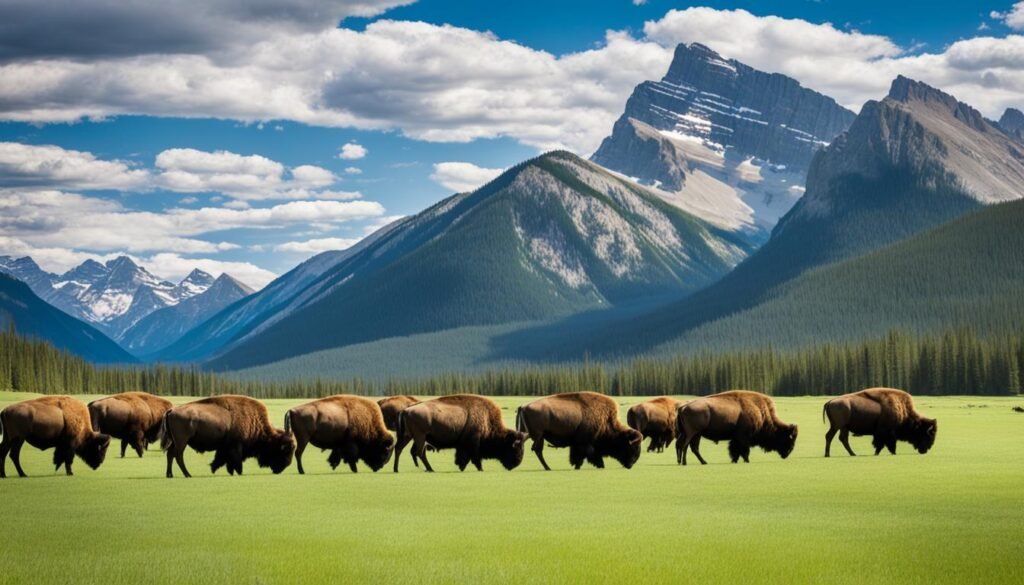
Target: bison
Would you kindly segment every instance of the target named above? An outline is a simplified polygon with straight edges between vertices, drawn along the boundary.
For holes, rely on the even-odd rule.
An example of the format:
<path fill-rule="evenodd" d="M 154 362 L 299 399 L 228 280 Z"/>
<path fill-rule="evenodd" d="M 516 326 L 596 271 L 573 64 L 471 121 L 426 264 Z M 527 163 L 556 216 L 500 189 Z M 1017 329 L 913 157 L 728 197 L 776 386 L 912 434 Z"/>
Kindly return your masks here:
<path fill-rule="evenodd" d="M 296 443 L 295 458 L 299 473 L 304 474 L 301 457 L 307 445 L 311 444 L 323 450 L 330 449 L 329 464 L 334 470 L 343 460 L 353 472 L 357 472 L 357 462 L 359 458 L 375 472 L 384 466 L 392 455 L 395 439 L 387 429 L 378 403 L 365 398 L 349 395 L 338 395 L 317 400 L 292 408 L 285 414 L 284 430 L 293 434 Z"/>
<path fill-rule="evenodd" d="M 265 406 L 257 400 L 244 396 L 225 395 L 203 399 L 172 408 L 165 413 L 161 427 L 161 447 L 167 454 L 166 477 L 173 478 L 172 461 L 176 461 L 184 476 L 191 477 L 184 463 L 183 455 L 186 447 L 190 446 L 198 452 L 214 451 L 215 455 L 210 470 L 215 473 L 221 467 L 226 466 L 229 474 L 242 474 L 244 459 L 255 457 L 260 467 L 269 467 L 276 475 L 291 465 L 296 443 L 290 434 L 272 426 Z"/>
<path fill-rule="evenodd" d="M 94 429 L 121 440 L 121 457 L 124 459 L 128 445 L 132 447 L 141 458 L 149 443 L 157 441 L 164 413 L 174 405 L 170 401 L 144 392 L 127 392 L 92 401 L 88 406 L 92 423 Z"/>
<path fill-rule="evenodd" d="M 414 397 L 406 395 L 397 395 L 380 399 L 378 402 L 379 407 L 383 416 L 384 423 L 387 429 L 394 432 L 397 432 L 398 415 L 402 410 L 411 405 L 421 401 Z"/>
<path fill-rule="evenodd" d="M 749 464 L 750 447 L 760 447 L 767 452 L 776 452 L 785 460 L 793 450 L 798 434 L 798 426 L 787 424 L 778 419 L 773 400 L 764 394 L 748 391 L 729 391 L 693 400 L 679 407 L 677 414 L 677 462 L 686 466 L 686 452 L 689 447 L 702 465 L 706 463 L 699 451 L 700 439 L 706 438 L 714 442 L 728 440 L 731 460 L 734 464 L 741 458 Z"/>
<path fill-rule="evenodd" d="M 625 468 L 630 469 L 639 458 L 643 436 L 639 431 L 624 426 L 620 421 L 617 403 L 609 397 L 592 392 L 560 394 L 536 400 L 520 407 L 517 413 L 517 429 L 527 434 L 533 441 L 532 448 L 546 471 L 550 469 L 543 456 L 544 441 L 554 447 L 569 447 L 570 464 L 579 470 L 585 461 L 598 468 L 604 468 L 603 458 L 607 456 L 614 458 Z"/>
<path fill-rule="evenodd" d="M 496 459 L 509 471 L 522 463 L 525 435 L 505 426 L 498 405 L 490 399 L 475 395 L 453 395 L 419 403 L 408 407 L 400 413 L 398 425 L 398 440 L 393 471 L 398 472 L 399 460 L 402 450 L 409 441 L 413 442 L 412 453 L 420 458 L 427 472 L 434 471 L 426 457 L 427 445 L 436 450 L 455 448 L 455 464 L 463 472 L 470 462 L 481 472 L 483 459 Z"/>
<path fill-rule="evenodd" d="M 686 402 L 669 397 L 660 397 L 632 406 L 627 412 L 627 422 L 628 426 L 640 432 L 646 438 L 651 438 L 648 448 L 648 452 L 661 452 L 670 445 L 676 437 L 676 416 L 678 407 Z"/>
<path fill-rule="evenodd" d="M 41 450 L 54 449 L 53 462 L 57 471 L 63 465 L 68 476 L 73 475 L 72 466 L 75 454 L 94 470 L 103 463 L 110 442 L 111 436 L 94 431 L 87 406 L 83 403 L 68 396 L 47 396 L 10 405 L 0 412 L 0 432 L 4 433 L 0 447 L 0 478 L 6 477 L 5 467 L 8 453 L 20 477 L 26 477 L 20 463 L 20 451 L 25 442 Z"/>
<path fill-rule="evenodd" d="M 851 433 L 856 436 L 871 435 L 876 456 L 885 448 L 895 455 L 897 441 L 907 441 L 921 454 L 927 453 L 934 444 L 937 431 L 937 420 L 923 417 L 915 411 L 911 395 L 901 390 L 885 388 L 873 388 L 833 398 L 823 406 L 823 419 L 827 417 L 830 427 L 826 434 L 825 457 L 829 457 L 832 440 L 838 431 L 840 441 L 850 455 L 855 455 L 848 441 Z"/>

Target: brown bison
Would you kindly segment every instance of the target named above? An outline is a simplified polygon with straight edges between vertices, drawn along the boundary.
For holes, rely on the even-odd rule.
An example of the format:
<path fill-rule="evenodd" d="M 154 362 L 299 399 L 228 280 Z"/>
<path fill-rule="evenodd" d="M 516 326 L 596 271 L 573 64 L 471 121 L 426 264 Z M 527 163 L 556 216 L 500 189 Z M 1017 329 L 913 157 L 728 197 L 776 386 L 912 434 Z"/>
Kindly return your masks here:
<path fill-rule="evenodd" d="M 172 408 L 165 413 L 161 429 L 161 446 L 167 453 L 166 477 L 173 478 L 172 461 L 176 461 L 185 477 L 191 477 L 184 463 L 183 456 L 186 447 L 190 446 L 198 452 L 214 451 L 215 455 L 210 470 L 215 473 L 220 467 L 226 466 L 229 474 L 242 474 L 242 464 L 245 459 L 255 457 L 260 467 L 269 467 L 275 474 L 280 473 L 290 465 L 295 448 L 295 442 L 290 434 L 272 426 L 265 406 L 257 400 L 244 396 L 225 395 L 203 399 Z"/>
<path fill-rule="evenodd" d="M 5 467 L 8 453 L 20 477 L 26 477 L 20 463 L 20 451 L 25 442 L 41 450 L 54 449 L 53 462 L 57 471 L 63 465 L 68 476 L 73 475 L 72 466 L 75 454 L 94 470 L 103 463 L 110 441 L 110 436 L 95 431 L 92 426 L 88 409 L 84 403 L 68 396 L 47 396 L 10 405 L 0 412 L 0 432 L 4 433 L 0 447 L 0 478 L 6 477 Z"/>
<path fill-rule="evenodd" d="M 639 431 L 624 426 L 620 421 L 617 403 L 609 397 L 592 392 L 560 394 L 536 400 L 520 407 L 517 413 L 517 428 L 526 433 L 533 441 L 532 448 L 546 471 L 550 469 L 543 456 L 543 449 L 545 441 L 554 448 L 569 447 L 570 464 L 579 470 L 585 461 L 598 468 L 604 468 L 603 458 L 607 456 L 614 458 L 625 468 L 631 468 L 639 458 L 643 436 Z"/>
<path fill-rule="evenodd" d="M 856 436 L 872 435 L 876 456 L 885 448 L 895 455 L 897 440 L 908 441 L 921 454 L 927 453 L 934 443 L 937 430 L 937 420 L 923 417 L 915 411 L 911 395 L 901 390 L 882 388 L 874 388 L 841 396 L 828 401 L 823 408 L 823 417 L 828 419 L 830 427 L 826 434 L 825 457 L 829 457 L 832 440 L 838 431 L 840 441 L 850 455 L 855 455 L 848 442 L 850 433 Z"/>
<path fill-rule="evenodd" d="M 689 447 L 702 465 L 706 463 L 699 451 L 700 439 L 706 438 L 716 443 L 728 439 L 731 460 L 735 464 L 740 458 L 749 463 L 750 447 L 760 447 L 767 452 L 776 451 L 784 460 L 793 451 L 798 434 L 798 426 L 787 424 L 777 418 L 773 400 L 768 396 L 752 391 L 729 391 L 693 400 L 679 407 L 677 415 L 677 461 L 686 466 L 686 452 Z"/>
<path fill-rule="evenodd" d="M 670 445 L 676 437 L 676 417 L 678 407 L 686 402 L 669 397 L 660 397 L 632 406 L 627 412 L 627 425 L 640 432 L 646 438 L 651 438 L 648 448 L 648 452 L 661 452 Z"/>
<path fill-rule="evenodd" d="M 490 399 L 475 395 L 452 395 L 410 405 L 399 414 L 398 440 L 393 471 L 398 472 L 399 460 L 402 450 L 409 441 L 413 442 L 412 453 L 423 461 L 426 471 L 433 472 L 426 455 L 427 445 L 436 450 L 455 448 L 455 463 L 462 472 L 470 462 L 481 472 L 483 459 L 497 459 L 508 471 L 516 468 L 522 461 L 525 435 L 505 426 L 498 405 Z"/>
<path fill-rule="evenodd" d="M 164 413 L 174 405 L 170 401 L 144 392 L 127 392 L 92 401 L 88 406 L 93 428 L 121 441 L 121 457 L 124 458 L 128 446 L 132 446 L 140 458 L 149 444 L 157 440 Z"/>
<path fill-rule="evenodd" d="M 397 432 L 398 415 L 402 410 L 411 405 L 421 401 L 414 397 L 406 395 L 398 395 L 383 398 L 377 401 L 381 411 L 386 428 L 391 431 Z"/>
<path fill-rule="evenodd" d="M 349 395 L 338 395 L 317 400 L 292 408 L 285 414 L 284 429 L 294 435 L 296 443 L 295 458 L 299 473 L 304 474 L 301 457 L 307 445 L 311 444 L 323 450 L 330 449 L 329 464 L 334 470 L 343 460 L 353 472 L 357 472 L 357 462 L 359 458 L 375 472 L 384 466 L 391 457 L 395 440 L 385 425 L 381 410 L 377 403 L 365 398 Z"/>

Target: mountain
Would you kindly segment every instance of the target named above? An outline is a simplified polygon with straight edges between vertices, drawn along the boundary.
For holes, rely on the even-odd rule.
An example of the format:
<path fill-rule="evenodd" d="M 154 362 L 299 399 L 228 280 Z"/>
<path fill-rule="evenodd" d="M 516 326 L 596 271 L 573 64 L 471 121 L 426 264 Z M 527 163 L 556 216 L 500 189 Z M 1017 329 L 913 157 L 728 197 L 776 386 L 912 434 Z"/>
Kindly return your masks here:
<path fill-rule="evenodd" d="M 624 351 L 622 339 L 633 339 L 638 347 L 684 338 L 708 324 L 750 310 L 787 294 L 789 281 L 814 268 L 861 256 L 952 220 L 979 207 L 1024 197 L 1024 159 L 1018 145 L 971 107 L 942 92 L 924 84 L 901 77 L 895 80 L 886 99 L 866 103 L 849 130 L 815 155 L 807 177 L 807 193 L 776 226 L 769 241 L 728 276 L 703 291 L 627 323 L 614 325 L 602 337 L 574 351 L 600 351 L 616 353 Z M 737 328 L 735 342 L 741 343 L 756 336 Z M 860 302 L 872 303 L 870 294 Z"/>
<path fill-rule="evenodd" d="M 28 285 L 5 274 L 0 274 L 0 326 L 7 327 L 13 325 L 20 334 L 45 340 L 60 348 L 97 363 L 133 363 L 135 359 L 99 331 L 53 307 L 38 297 Z"/>
<path fill-rule="evenodd" d="M 553 152 L 517 165 L 474 193 L 457 194 L 395 226 L 318 278 L 297 297 L 298 303 L 287 316 L 233 344 L 210 363 L 214 368 L 229 369 L 271 361 L 308 352 L 380 339 L 461 327 L 543 319 L 696 291 L 721 277 L 750 252 L 751 244 L 735 234 L 709 224 L 667 203 L 652 191 L 566 152 Z"/>
<path fill-rule="evenodd" d="M 178 362 L 199 360 L 217 353 L 228 344 L 235 342 L 286 316 L 299 304 L 296 300 L 302 291 L 327 271 L 389 232 L 398 221 L 379 230 L 352 247 L 345 250 L 323 252 L 307 260 L 287 273 L 276 279 L 259 291 L 229 306 L 193 329 L 152 357 L 161 361 Z"/>
<path fill-rule="evenodd" d="M 1011 137 L 1020 142 L 1024 142 L 1024 112 L 1014 108 L 1007 108 L 998 122 L 998 127 Z"/>
<path fill-rule="evenodd" d="M 6 274 L 27 284 L 37 295 L 48 292 L 52 287 L 56 276 L 41 269 L 31 257 L 24 257 L 15 259 L 10 256 L 0 256 L 0 273 Z"/>
<path fill-rule="evenodd" d="M 203 286 L 203 291 L 172 306 L 160 308 L 151 312 L 129 328 L 119 338 L 120 345 L 135 355 L 141 356 L 154 353 L 175 342 L 192 329 L 231 304 L 252 294 L 252 289 L 225 273 L 207 285 L 210 275 L 199 271 L 195 271 L 178 286 L 185 288 L 192 286 L 194 291 Z M 143 296 L 137 293 L 136 302 Z"/>
<path fill-rule="evenodd" d="M 734 60 L 727 60 L 703 44 L 678 45 L 672 64 L 661 81 L 647 81 L 639 85 L 628 100 L 624 112 L 592 158 L 594 162 L 655 188 L 665 199 L 724 228 L 769 231 L 803 193 L 803 177 L 815 152 L 849 127 L 855 116 L 832 99 L 801 86 L 797 81 L 784 75 L 762 72 Z"/>

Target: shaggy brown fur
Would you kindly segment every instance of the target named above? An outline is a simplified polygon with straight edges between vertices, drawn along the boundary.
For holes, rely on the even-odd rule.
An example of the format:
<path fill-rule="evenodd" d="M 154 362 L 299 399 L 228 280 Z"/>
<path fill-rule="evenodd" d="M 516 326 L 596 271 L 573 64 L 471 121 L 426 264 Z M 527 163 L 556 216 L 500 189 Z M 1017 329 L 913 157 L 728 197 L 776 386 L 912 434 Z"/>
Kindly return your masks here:
<path fill-rule="evenodd" d="M 689 447 L 702 465 L 706 463 L 699 451 L 700 439 L 706 438 L 714 442 L 728 440 L 731 460 L 735 464 L 740 458 L 749 463 L 750 447 L 760 447 L 767 452 L 776 451 L 784 460 L 793 451 L 798 433 L 798 425 L 789 425 L 778 419 L 773 400 L 767 395 L 749 391 L 730 391 L 694 400 L 679 407 L 677 418 L 677 462 L 686 465 L 686 452 Z"/>
<path fill-rule="evenodd" d="M 823 407 L 823 417 L 828 419 L 830 427 L 826 434 L 825 457 L 829 457 L 832 440 L 838 431 L 840 441 L 850 455 L 855 455 L 848 441 L 849 435 L 872 435 L 876 456 L 885 448 L 895 455 L 897 440 L 910 442 L 919 453 L 924 454 L 933 446 L 937 430 L 937 420 L 923 417 L 916 412 L 911 395 L 901 390 L 885 388 L 873 388 L 831 399 Z"/>
<path fill-rule="evenodd" d="M 68 396 L 47 396 L 10 405 L 0 412 L 0 432 L 4 433 L 0 447 L 0 478 L 6 477 L 6 460 L 8 453 L 20 477 L 26 477 L 20 463 L 20 451 L 25 442 L 41 450 L 55 448 L 53 462 L 57 470 L 63 465 L 68 476 L 73 475 L 72 466 L 75 454 L 94 470 L 103 463 L 110 440 L 110 436 L 93 431 L 88 409 L 84 403 Z"/>
<path fill-rule="evenodd" d="M 331 450 L 328 461 L 333 470 L 344 460 L 353 472 L 357 472 L 357 461 L 361 459 L 375 472 L 385 465 L 391 456 L 395 440 L 385 425 L 381 410 L 377 402 L 361 397 L 349 395 L 338 395 L 317 400 L 296 407 L 285 413 L 284 430 L 293 434 L 296 441 L 295 459 L 300 474 L 304 473 L 301 457 L 307 445 L 311 444 L 323 450 Z"/>
<path fill-rule="evenodd" d="M 244 396 L 223 395 L 204 399 L 172 408 L 164 416 L 161 429 L 161 446 L 167 453 L 166 477 L 173 478 L 172 463 L 175 459 L 185 477 L 191 477 L 183 461 L 184 450 L 188 446 L 199 452 L 216 451 L 211 467 L 213 473 L 225 465 L 229 474 L 242 473 L 242 464 L 245 459 L 255 457 L 260 467 L 269 467 L 275 473 L 280 473 L 290 465 L 296 444 L 291 435 L 272 426 L 265 406 L 257 400 Z"/>
<path fill-rule="evenodd" d="M 665 396 L 657 398 L 634 405 L 627 412 L 627 422 L 628 426 L 641 432 L 645 438 L 651 438 L 647 452 L 662 452 L 665 448 L 669 447 L 676 436 L 676 417 L 678 407 L 686 402 Z"/>
<path fill-rule="evenodd" d="M 433 471 L 426 454 L 428 444 L 435 450 L 454 448 L 456 464 L 462 472 L 470 462 L 481 472 L 483 459 L 498 459 L 506 469 L 512 470 L 522 462 L 525 436 L 505 426 L 500 409 L 494 401 L 478 395 L 453 395 L 439 398 L 410 406 L 403 410 L 399 416 L 398 433 L 399 441 L 396 449 L 394 472 L 398 471 L 399 458 L 404 447 L 409 441 L 413 441 L 412 453 L 423 461 L 426 471 Z"/>
<path fill-rule="evenodd" d="M 160 427 L 164 413 L 173 406 L 169 400 L 143 392 L 127 392 L 92 401 L 88 406 L 92 423 L 94 429 L 121 440 L 121 457 L 124 458 L 128 446 L 132 446 L 140 458 L 148 445 L 158 439 Z"/>
<path fill-rule="evenodd" d="M 570 463 L 578 470 L 585 460 L 598 468 L 604 468 L 603 458 L 610 455 L 628 469 L 632 467 L 639 458 L 643 436 L 639 431 L 626 427 L 620 422 L 617 403 L 609 397 L 592 392 L 560 394 L 537 400 L 520 407 L 517 414 L 517 429 L 528 434 L 533 441 L 532 449 L 546 470 L 550 469 L 543 456 L 544 441 L 554 447 L 570 447 Z"/>
<path fill-rule="evenodd" d="M 402 410 L 411 405 L 421 401 L 413 396 L 403 395 L 397 395 L 380 399 L 378 402 L 386 428 L 391 431 L 397 432 L 398 415 Z"/>

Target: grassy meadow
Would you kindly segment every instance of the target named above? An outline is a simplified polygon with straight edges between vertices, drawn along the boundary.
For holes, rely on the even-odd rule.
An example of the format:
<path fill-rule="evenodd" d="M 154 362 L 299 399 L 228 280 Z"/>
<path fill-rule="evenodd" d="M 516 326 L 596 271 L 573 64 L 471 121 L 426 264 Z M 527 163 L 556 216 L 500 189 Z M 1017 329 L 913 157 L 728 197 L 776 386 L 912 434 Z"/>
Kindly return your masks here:
<path fill-rule="evenodd" d="M 186 454 L 193 479 L 164 479 L 164 455 L 153 445 L 144 458 L 119 458 L 119 444 L 112 445 L 107 462 L 96 472 L 76 460 L 74 478 L 53 473 L 50 456 L 26 445 L 21 456 L 28 479 L 19 479 L 8 461 L 8 479 L 0 481 L 0 583 L 295 583 L 299 582 L 472 583 L 636 582 L 641 583 L 1024 583 L 1024 414 L 1012 411 L 1024 398 L 919 397 L 917 410 L 940 421 L 936 448 L 923 457 L 901 442 L 898 456 L 872 456 L 869 437 L 851 441 L 861 457 L 849 458 L 836 440 L 832 459 L 823 459 L 822 398 L 777 398 L 781 419 L 800 424 L 800 438 L 789 460 L 755 450 L 750 464 L 729 464 L 725 445 L 705 444 L 702 450 L 710 465 L 677 467 L 673 449 L 660 454 L 644 453 L 636 467 L 628 472 L 609 459 L 607 469 L 569 470 L 567 450 L 545 449 L 554 471 L 545 473 L 529 450 L 521 468 L 508 473 L 496 462 L 485 462 L 485 472 L 455 470 L 452 451 L 428 454 L 438 473 L 424 474 L 404 453 L 401 473 L 331 471 L 319 450 L 306 450 L 304 477 L 293 468 L 276 477 L 248 461 L 243 478 L 209 474 L 209 455 Z M 286 409 L 301 400 L 267 401 L 278 425 Z M 510 425 L 521 398 L 498 398 Z M 34 395 L 0 392 L 0 407 Z M 641 399 L 620 399 L 625 406 Z"/>

